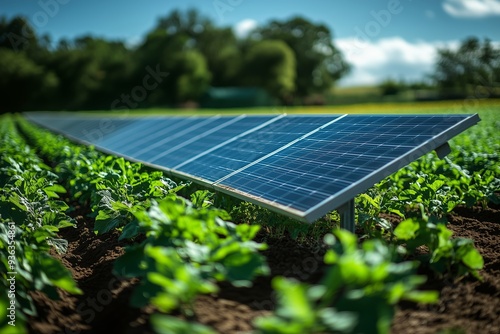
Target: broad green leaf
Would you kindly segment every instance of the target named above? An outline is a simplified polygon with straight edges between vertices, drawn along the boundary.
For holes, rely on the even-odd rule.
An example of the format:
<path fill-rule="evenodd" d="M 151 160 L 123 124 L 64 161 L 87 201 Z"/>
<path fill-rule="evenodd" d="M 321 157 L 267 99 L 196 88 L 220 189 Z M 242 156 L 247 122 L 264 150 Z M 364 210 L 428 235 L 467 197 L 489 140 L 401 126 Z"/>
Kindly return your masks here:
<path fill-rule="evenodd" d="M 59 254 L 63 254 L 66 253 L 68 245 L 68 241 L 64 239 L 54 238 L 50 238 L 48 241 L 56 250 Z"/>
<path fill-rule="evenodd" d="M 78 288 L 69 271 L 58 261 L 47 254 L 42 253 L 40 259 L 40 265 L 43 271 L 47 276 L 50 281 L 56 286 L 73 294 L 83 294 L 83 292 Z"/>
<path fill-rule="evenodd" d="M 137 236 L 141 230 L 141 229 L 137 220 L 135 218 L 133 221 L 125 225 L 119 238 L 119 240 L 131 239 Z"/>
<path fill-rule="evenodd" d="M 111 214 L 102 210 L 100 210 L 96 218 L 94 226 L 94 231 L 98 234 L 103 234 L 108 232 L 125 223 L 125 220 L 123 216 L 116 212 L 114 212 Z"/>
<path fill-rule="evenodd" d="M 429 188 L 430 188 L 435 192 L 437 192 L 445 183 L 445 182 L 441 180 L 437 180 L 430 184 L 429 183 Z"/>
<path fill-rule="evenodd" d="M 236 286 L 243 286 L 247 287 L 252 286 L 252 281 L 255 276 L 260 275 L 266 275 L 269 273 L 269 269 L 261 255 L 257 253 L 234 253 L 225 259 L 222 263 L 226 268 L 227 272 L 227 279 Z"/>
<path fill-rule="evenodd" d="M 478 270 L 482 269 L 484 265 L 484 261 L 483 258 L 477 249 L 473 248 L 469 249 L 465 256 L 462 257 L 462 262 L 470 268 Z"/>
<path fill-rule="evenodd" d="M 397 215 L 402 218 L 404 218 L 405 217 L 403 213 L 400 210 L 392 208 L 389 208 L 389 212 L 393 213 Z"/>
<path fill-rule="evenodd" d="M 399 239 L 404 240 L 408 240 L 412 239 L 416 237 L 416 232 L 419 230 L 420 226 L 419 222 L 414 219 L 410 218 L 405 220 L 399 224 L 398 225 L 394 230 L 394 235 Z"/>
<path fill-rule="evenodd" d="M 112 201 L 111 207 L 112 209 L 117 211 L 122 210 L 129 210 L 130 208 L 131 207 L 126 204 L 121 202 L 115 201 L 113 203 Z"/>
<path fill-rule="evenodd" d="M 157 334 L 216 334 L 217 332 L 208 327 L 195 323 L 188 322 L 175 317 L 164 315 L 157 314 L 153 314 L 150 318 L 151 324 L 153 328 Z"/>
<path fill-rule="evenodd" d="M 351 333 L 357 322 L 358 317 L 355 312 L 338 312 L 331 308 L 326 308 L 318 311 L 318 316 L 327 327 L 327 328 L 333 332 L 347 333 Z"/>
<path fill-rule="evenodd" d="M 437 291 L 410 291 L 405 293 L 404 298 L 404 299 L 419 303 L 434 303 L 438 302 L 439 298 L 439 292 Z"/>
<path fill-rule="evenodd" d="M 313 325 L 315 316 L 311 305 L 308 300 L 307 295 L 307 285 L 293 280 L 280 277 L 275 277 L 272 282 L 273 288 L 277 291 L 280 305 L 279 314 L 289 319 L 293 319 L 298 320 L 305 325 Z"/>
<path fill-rule="evenodd" d="M 145 275 L 147 269 L 150 269 L 145 266 L 146 262 L 144 258 L 144 248 L 139 245 L 133 245 L 135 246 L 130 246 L 125 249 L 125 253 L 123 255 L 116 259 L 113 270 L 115 274 L 124 277 L 140 277 Z"/>
<path fill-rule="evenodd" d="M 380 209 L 380 205 L 374 199 L 368 195 L 364 193 L 363 193 L 359 195 L 360 198 L 365 200 L 376 209 Z"/>
<path fill-rule="evenodd" d="M 66 193 L 66 189 L 62 186 L 57 184 L 55 184 L 44 188 L 44 190 L 51 191 L 57 193 Z"/>
<path fill-rule="evenodd" d="M 361 285 L 365 284 L 369 281 L 370 277 L 370 272 L 369 268 L 366 264 L 359 260 L 352 257 L 343 258 L 339 261 L 340 271 L 343 281 L 347 284 L 352 284 Z"/>

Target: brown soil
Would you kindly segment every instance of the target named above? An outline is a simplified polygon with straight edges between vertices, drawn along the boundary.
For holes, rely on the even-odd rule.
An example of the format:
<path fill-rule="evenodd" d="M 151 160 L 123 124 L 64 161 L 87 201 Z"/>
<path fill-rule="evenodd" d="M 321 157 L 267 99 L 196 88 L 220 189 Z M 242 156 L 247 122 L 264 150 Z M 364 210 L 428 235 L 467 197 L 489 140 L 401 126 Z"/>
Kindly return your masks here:
<path fill-rule="evenodd" d="M 62 292 L 60 301 L 52 301 L 39 292 L 33 295 L 40 316 L 29 320 L 30 333 L 152 333 L 148 323 L 149 315 L 155 311 L 151 308 L 137 309 L 129 307 L 129 299 L 136 280 L 119 280 L 112 273 L 113 261 L 123 253 L 126 243 L 118 241 L 118 232 L 96 237 L 92 230 L 92 220 L 86 217 L 85 210 L 77 209 L 74 215 L 78 223 L 77 229 L 64 229 L 60 236 L 69 240 L 69 251 L 61 257 L 57 255 L 72 272 L 80 287 L 84 292 L 84 296 L 72 296 Z M 427 285 L 441 292 L 439 303 L 432 305 L 402 304 L 398 306 L 391 333 L 453 333 L 478 333 L 500 333 L 500 252 L 497 247 L 500 242 L 500 206 L 490 208 L 458 208 L 449 216 L 450 227 L 458 237 L 472 238 L 485 260 L 485 267 L 481 272 L 482 282 L 470 278 L 454 281 L 431 279 Z M 216 295 L 200 296 L 195 305 L 196 321 L 211 326 L 221 333 L 239 333 L 251 331 L 253 318 L 267 313 L 275 307 L 275 300 L 272 293 L 270 276 L 256 279 L 253 288 L 236 288 L 224 283 L 220 284 L 220 292 Z M 320 247 L 299 245 L 289 237 L 274 239 L 261 233 L 258 238 L 270 246 L 265 252 L 273 276 L 282 275 L 313 283 L 318 282 L 326 269 L 321 260 L 324 252 Z"/>
<path fill-rule="evenodd" d="M 428 283 L 439 289 L 441 296 L 438 304 L 430 306 L 414 305 L 410 307 L 401 307 L 397 313 L 393 323 L 393 333 L 408 333 L 408 328 L 411 328 L 411 333 L 444 333 L 448 330 L 455 329 L 454 333 L 500 333 L 500 251 L 498 247 L 500 240 L 500 206 L 493 206 L 485 209 L 478 207 L 470 209 L 459 207 L 449 217 L 449 228 L 453 231 L 455 236 L 473 239 L 476 247 L 484 258 L 484 269 L 479 273 L 482 277 L 482 282 L 469 277 L 456 282 L 435 280 Z"/>

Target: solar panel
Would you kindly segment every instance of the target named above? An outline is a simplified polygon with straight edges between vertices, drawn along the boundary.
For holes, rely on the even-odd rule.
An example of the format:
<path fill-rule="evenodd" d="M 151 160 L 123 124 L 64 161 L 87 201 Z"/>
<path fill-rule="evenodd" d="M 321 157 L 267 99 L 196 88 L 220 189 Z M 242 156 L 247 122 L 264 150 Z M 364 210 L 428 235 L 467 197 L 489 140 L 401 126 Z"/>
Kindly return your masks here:
<path fill-rule="evenodd" d="M 180 177 L 187 178 L 240 198 L 251 201 L 300 220 L 311 222 L 330 211 L 350 202 L 359 193 L 364 191 L 380 180 L 432 150 L 439 150 L 450 139 L 480 121 L 478 115 L 304 115 L 181 117 L 131 118 L 123 119 L 101 118 L 94 116 L 69 116 L 62 118 L 55 114 L 27 114 L 28 119 L 80 141 L 94 144 L 100 149 L 160 168 Z M 103 121 L 109 122 L 108 131 L 101 131 Z"/>

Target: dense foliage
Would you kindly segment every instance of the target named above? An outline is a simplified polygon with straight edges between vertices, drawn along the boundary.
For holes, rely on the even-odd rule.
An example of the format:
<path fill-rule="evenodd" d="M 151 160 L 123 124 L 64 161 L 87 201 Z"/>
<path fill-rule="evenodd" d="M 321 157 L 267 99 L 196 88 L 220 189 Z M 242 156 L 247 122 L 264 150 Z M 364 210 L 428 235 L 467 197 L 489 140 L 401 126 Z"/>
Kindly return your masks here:
<path fill-rule="evenodd" d="M 443 48 L 438 50 L 438 59 L 436 63 L 433 78 L 444 97 L 463 98 L 471 96 L 475 98 L 483 98 L 496 97 L 500 96 L 500 91 L 498 85 L 500 77 L 500 49 L 498 45 L 487 39 L 482 41 L 475 37 L 470 37 L 462 42 L 459 48 Z"/>
<path fill-rule="evenodd" d="M 48 36 L 38 36 L 26 18 L 16 17 L 10 19 L 0 18 L 0 62 L 10 65 L 0 67 L 0 89 L 5 93 L 0 112 L 12 112 L 22 110 L 39 110 L 126 109 L 151 106 L 173 106 L 188 101 L 198 101 L 210 86 L 219 87 L 261 87 L 277 100 L 289 103 L 292 95 L 301 98 L 311 93 L 323 93 L 329 90 L 332 84 L 347 72 L 348 67 L 332 42 L 332 34 L 326 26 L 310 22 L 302 18 L 294 18 L 278 24 L 274 22 L 262 27 L 261 34 L 248 36 L 237 36 L 230 27 L 218 27 L 210 20 L 199 15 L 196 10 L 185 12 L 175 11 L 159 19 L 156 25 L 138 42 L 112 41 L 92 36 L 82 36 L 72 40 L 51 41 Z M 302 36 L 298 39 L 296 31 L 301 31 Z"/>
<path fill-rule="evenodd" d="M 0 294 L 0 333 L 22 333 L 27 316 L 36 316 L 37 312 L 29 292 L 40 291 L 55 299 L 59 298 L 57 288 L 76 294 L 81 293 L 67 268 L 48 253 L 52 249 L 64 254 L 68 241 L 58 238 L 57 234 L 60 228 L 69 228 L 75 224 L 65 213 L 69 206 L 59 199 L 59 194 L 67 192 L 58 182 L 58 178 L 25 143 L 16 130 L 13 122 L 4 116 L 0 126 L 0 261 L 2 290 Z"/>

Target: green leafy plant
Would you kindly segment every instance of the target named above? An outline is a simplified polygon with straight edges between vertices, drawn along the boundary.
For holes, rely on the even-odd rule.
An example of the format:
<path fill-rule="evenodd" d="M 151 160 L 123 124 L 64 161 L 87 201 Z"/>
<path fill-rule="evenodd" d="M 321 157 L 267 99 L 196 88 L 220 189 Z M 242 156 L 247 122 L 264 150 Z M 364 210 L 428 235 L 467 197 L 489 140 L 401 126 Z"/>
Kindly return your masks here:
<path fill-rule="evenodd" d="M 279 304 L 274 316 L 258 319 L 255 326 L 263 333 L 322 333 L 326 332 L 347 333 L 389 333 L 395 305 L 401 300 L 409 300 L 422 303 L 431 303 L 437 301 L 438 295 L 436 291 L 420 291 L 416 289 L 427 279 L 414 273 L 418 262 L 397 262 L 399 256 L 397 246 L 385 244 L 381 239 L 368 240 L 358 247 L 356 235 L 344 230 L 335 230 L 333 235 L 325 235 L 325 242 L 330 248 L 325 255 L 325 263 L 332 265 L 319 286 L 309 286 L 280 278 L 274 280 L 273 285 L 279 294 Z"/>
<path fill-rule="evenodd" d="M 369 190 L 367 193 L 363 193 L 356 197 L 356 208 L 358 220 L 358 224 L 362 229 L 365 235 L 364 237 L 371 238 L 384 238 L 392 234 L 392 224 L 384 218 L 380 216 L 382 212 L 382 204 L 385 200 L 382 194 L 378 194 L 374 191 Z M 395 209 L 389 209 L 392 213 L 396 213 L 399 215 L 403 215 Z"/>
<path fill-rule="evenodd" d="M 149 210 L 136 213 L 136 223 L 128 225 L 123 231 L 122 238 L 132 238 L 138 233 L 144 233 L 147 237 L 142 243 L 127 247 L 125 254 L 116 261 L 114 269 L 117 274 L 129 277 L 141 277 L 141 285 L 134 291 L 132 302 L 134 306 L 141 307 L 149 302 L 166 312 L 180 307 L 187 315 L 192 314 L 192 302 L 198 293 L 214 293 L 217 289 L 215 282 L 227 280 L 236 286 L 249 286 L 254 276 L 268 273 L 268 269 L 262 256 L 257 252 L 266 246 L 252 241 L 260 227 L 253 225 L 235 225 L 220 218 L 229 218 L 225 212 L 207 207 L 201 209 L 194 206 L 190 201 L 171 195 L 158 203 L 154 202 Z"/>
<path fill-rule="evenodd" d="M 326 287 L 321 285 L 315 286 L 311 286 L 294 280 L 281 277 L 275 277 L 272 282 L 273 288 L 278 297 L 278 307 L 273 316 L 263 317 L 257 318 L 254 323 L 259 333 L 268 334 L 323 333 L 327 332 L 336 333 L 350 333 L 356 324 L 357 319 L 355 314 L 350 312 L 338 312 L 332 307 L 317 306 L 321 301 L 321 297 L 325 294 Z"/>
<path fill-rule="evenodd" d="M 429 253 L 420 255 L 420 258 L 423 263 L 428 263 L 433 270 L 440 274 L 445 275 L 462 276 L 469 273 L 480 280 L 479 270 L 483 268 L 484 262 L 482 256 L 474 246 L 473 240 L 464 238 L 456 238 L 452 239 L 453 232 L 446 227 L 445 222 L 434 217 L 428 217 L 424 216 L 421 218 L 410 218 L 402 222 L 395 228 L 394 233 L 400 243 L 404 243 L 408 252 L 414 253 L 417 248 L 421 246 L 425 246 L 429 249 Z"/>
<path fill-rule="evenodd" d="M 65 214 L 69 206 L 58 198 L 67 191 L 56 182 L 58 178 L 25 143 L 17 132 L 10 116 L 3 116 L 0 129 L 0 263 L 3 290 L 0 294 L 0 305 L 11 305 L 14 301 L 16 306 L 16 332 L 25 332 L 26 315 L 36 316 L 36 309 L 30 295 L 31 291 L 40 291 L 53 299 L 59 299 L 58 288 L 74 294 L 83 293 L 77 286 L 69 270 L 48 253 L 53 249 L 62 254 L 67 250 L 67 241 L 56 236 L 60 229 L 74 226 L 74 220 Z M 7 316 L 2 316 L 0 323 L 0 333 L 10 333 Z M 10 291 L 9 280 L 15 280 L 15 292 Z"/>

